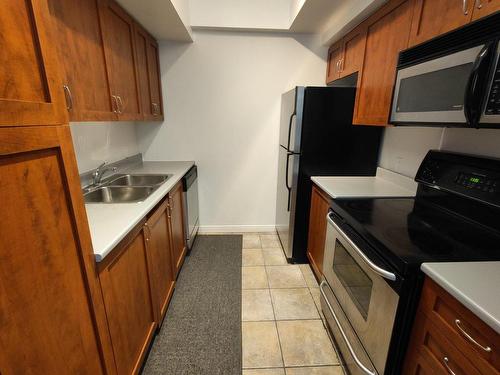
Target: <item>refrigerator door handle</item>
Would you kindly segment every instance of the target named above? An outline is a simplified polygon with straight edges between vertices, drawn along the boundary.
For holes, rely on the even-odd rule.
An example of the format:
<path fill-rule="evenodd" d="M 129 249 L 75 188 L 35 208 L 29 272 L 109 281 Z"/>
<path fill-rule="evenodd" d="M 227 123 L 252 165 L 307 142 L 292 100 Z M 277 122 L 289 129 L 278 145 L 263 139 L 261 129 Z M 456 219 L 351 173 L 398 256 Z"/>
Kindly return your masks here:
<path fill-rule="evenodd" d="M 287 150 L 290 150 L 290 142 L 291 138 L 292 124 L 293 119 L 296 115 L 296 112 L 294 112 L 290 117 L 289 122 L 288 137 L 287 146 Z"/>
<path fill-rule="evenodd" d="M 292 157 L 293 153 L 288 151 L 287 152 L 286 160 L 285 177 L 285 185 L 287 189 L 288 193 L 287 202 L 287 210 L 289 213 L 290 209 L 290 201 L 291 185 L 290 187 L 288 183 L 289 167 L 289 160 L 291 155 Z"/>

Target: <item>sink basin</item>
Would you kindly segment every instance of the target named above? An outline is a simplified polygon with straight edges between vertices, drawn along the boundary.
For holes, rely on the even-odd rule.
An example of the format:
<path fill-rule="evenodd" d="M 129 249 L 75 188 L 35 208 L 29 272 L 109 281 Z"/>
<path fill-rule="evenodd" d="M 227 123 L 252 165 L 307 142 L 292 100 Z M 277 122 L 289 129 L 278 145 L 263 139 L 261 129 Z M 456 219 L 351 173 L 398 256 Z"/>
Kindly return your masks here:
<path fill-rule="evenodd" d="M 142 174 L 125 174 L 113 179 L 113 178 L 106 182 L 105 185 L 110 186 L 155 186 L 161 184 L 167 180 L 171 175 L 164 175 Z"/>
<path fill-rule="evenodd" d="M 145 200 L 156 188 L 149 186 L 104 186 L 106 187 L 101 187 L 84 194 L 85 203 L 126 203 L 139 202 Z"/>

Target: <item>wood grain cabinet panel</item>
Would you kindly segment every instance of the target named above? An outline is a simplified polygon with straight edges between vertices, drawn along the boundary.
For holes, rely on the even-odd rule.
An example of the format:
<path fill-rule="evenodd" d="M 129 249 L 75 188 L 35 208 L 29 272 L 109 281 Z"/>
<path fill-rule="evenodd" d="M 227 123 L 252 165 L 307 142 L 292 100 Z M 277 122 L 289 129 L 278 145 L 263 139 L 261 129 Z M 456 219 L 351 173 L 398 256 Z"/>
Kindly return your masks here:
<path fill-rule="evenodd" d="M 500 10 L 500 0 L 474 0 L 472 20 L 476 20 L 496 12 Z"/>
<path fill-rule="evenodd" d="M 358 79 L 359 85 L 356 95 L 355 109 L 353 123 L 361 125 L 387 125 L 389 116 L 393 85 L 395 80 L 397 60 L 399 52 L 407 47 L 412 13 L 412 1 L 391 1 L 378 12 L 366 21 L 366 43 L 363 66 L 361 75 Z"/>
<path fill-rule="evenodd" d="M 0 21 L 0 34 L 1 38 L 0 57 L 0 126 L 38 125 L 49 124 L 63 124 L 67 122 L 67 117 L 58 69 L 58 63 L 51 40 L 51 26 L 46 0 L 14 0 L 1 2 Z"/>
<path fill-rule="evenodd" d="M 130 16 L 113 0 L 99 0 L 100 17 L 102 28 L 107 71 L 110 82 L 111 92 L 115 105 L 120 120 L 139 120 L 142 118 L 140 109 L 139 90 L 136 65 L 134 22 Z"/>
<path fill-rule="evenodd" d="M 174 266 L 172 259 L 172 253 L 171 238 L 168 217 L 168 199 L 166 199 L 155 211 L 149 218 L 145 225 L 146 240 L 148 267 L 156 318 L 157 323 L 160 324 L 165 316 L 169 302 L 173 292 L 175 283 Z"/>
<path fill-rule="evenodd" d="M 329 83 L 339 78 L 340 70 L 340 66 L 343 50 L 343 45 L 342 40 L 330 46 L 328 53 L 326 79 L 326 83 Z"/>
<path fill-rule="evenodd" d="M 153 105 L 152 104 L 150 90 L 150 81 L 148 61 L 148 51 L 149 35 L 141 26 L 136 23 L 134 26 L 135 30 L 135 40 L 137 59 L 137 73 L 139 84 L 140 95 L 139 95 L 141 102 L 141 111 L 142 115 L 145 120 L 155 120 Z"/>
<path fill-rule="evenodd" d="M 104 309 L 79 183 L 77 170 L 68 126 L 40 126 L 17 128 L 0 128 L 0 200 L 2 204 L 2 222 L 0 229 L 0 374 L 94 374 L 115 373 L 114 365 Z"/>
<path fill-rule="evenodd" d="M 162 96 L 161 79 L 159 61 L 159 55 L 158 44 L 154 38 L 149 37 L 147 46 L 148 68 L 150 87 L 150 96 L 152 105 L 152 109 L 154 120 L 163 120 L 163 109 Z"/>
<path fill-rule="evenodd" d="M 55 32 L 54 42 L 57 48 L 62 74 L 62 82 L 65 92 L 68 111 L 71 121 L 104 120 L 117 120 L 117 116 L 114 112 L 114 104 L 111 98 L 99 16 L 98 0 L 77 1 L 69 0 L 49 0 L 50 12 L 53 20 Z"/>
<path fill-rule="evenodd" d="M 312 190 L 310 213 L 307 249 L 307 255 L 311 265 L 318 279 L 321 279 L 322 275 L 323 260 L 325 243 L 327 223 L 326 216 L 329 210 L 330 205 L 328 197 L 318 188 L 314 184 Z"/>
<path fill-rule="evenodd" d="M 108 322 L 118 374 L 137 374 L 140 368 L 156 326 L 148 273 L 145 239 L 142 226 L 132 232 L 103 261 L 99 265 L 99 275 L 107 314 Z"/>
<path fill-rule="evenodd" d="M 426 41 L 434 37 L 452 30 L 464 25 L 471 21 L 472 15 L 472 7 L 474 0 L 467 1 L 445 0 L 415 0 L 413 7 L 413 17 L 410 34 L 409 47 Z"/>
<path fill-rule="evenodd" d="M 179 272 L 185 257 L 187 248 L 186 245 L 186 240 L 184 224 L 184 216 L 182 200 L 183 199 L 182 182 L 179 182 L 172 190 L 169 194 L 170 226 L 172 238 L 172 248 L 174 271 L 175 276 L 177 276 Z"/>
<path fill-rule="evenodd" d="M 440 373 L 447 374 L 451 371 L 458 375 L 500 374 L 500 357 L 498 353 L 500 345 L 500 336 L 447 292 L 430 279 L 426 278 L 424 284 L 410 343 L 406 358 L 404 374 L 416 374 L 419 367 L 427 366 L 437 374 Z M 418 365 L 426 358 L 426 365 Z"/>
<path fill-rule="evenodd" d="M 343 38 L 343 55 L 341 62 L 340 78 L 350 75 L 361 70 L 363 63 L 366 39 L 366 29 L 363 24 L 352 31 Z"/>

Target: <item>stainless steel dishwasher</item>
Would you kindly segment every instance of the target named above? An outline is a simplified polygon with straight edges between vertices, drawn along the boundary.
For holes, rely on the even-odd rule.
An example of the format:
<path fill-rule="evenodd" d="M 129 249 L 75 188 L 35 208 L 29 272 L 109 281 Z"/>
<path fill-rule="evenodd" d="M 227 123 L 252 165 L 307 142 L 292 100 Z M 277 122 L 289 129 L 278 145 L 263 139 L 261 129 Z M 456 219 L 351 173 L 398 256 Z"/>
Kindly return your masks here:
<path fill-rule="evenodd" d="M 198 193 L 197 170 L 197 166 L 195 165 L 183 176 L 183 201 L 185 216 L 185 224 L 187 240 L 187 246 L 188 250 L 191 250 L 198 232 L 199 224 L 199 212 Z"/>

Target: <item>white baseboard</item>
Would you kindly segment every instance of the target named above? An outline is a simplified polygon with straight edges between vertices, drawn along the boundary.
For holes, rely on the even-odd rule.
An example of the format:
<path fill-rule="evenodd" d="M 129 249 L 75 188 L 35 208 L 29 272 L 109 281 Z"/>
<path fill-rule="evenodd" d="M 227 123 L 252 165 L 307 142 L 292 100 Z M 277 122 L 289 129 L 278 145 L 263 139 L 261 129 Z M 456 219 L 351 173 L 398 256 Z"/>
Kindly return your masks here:
<path fill-rule="evenodd" d="M 275 233 L 275 225 L 208 225 L 206 226 L 199 226 L 199 233 L 202 234 L 227 233 L 237 233 L 262 232 L 266 232 Z"/>

